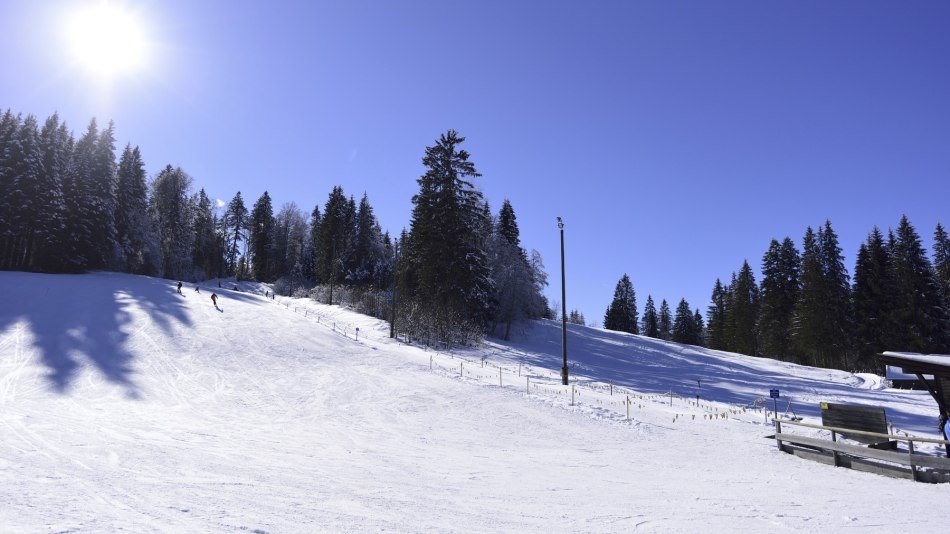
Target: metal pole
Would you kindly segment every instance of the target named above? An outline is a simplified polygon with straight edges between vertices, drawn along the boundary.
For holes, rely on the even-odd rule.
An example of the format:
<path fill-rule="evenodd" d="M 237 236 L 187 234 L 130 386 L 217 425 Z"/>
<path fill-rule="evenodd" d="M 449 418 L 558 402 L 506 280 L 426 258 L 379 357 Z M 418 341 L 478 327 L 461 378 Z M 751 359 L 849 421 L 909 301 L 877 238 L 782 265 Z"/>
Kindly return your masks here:
<path fill-rule="evenodd" d="M 564 246 L 564 225 L 561 218 L 557 216 L 558 226 L 560 233 L 561 257 L 562 291 L 562 358 L 563 360 L 561 373 L 562 377 L 562 385 L 568 385 L 567 344 L 566 291 L 565 263 Z"/>

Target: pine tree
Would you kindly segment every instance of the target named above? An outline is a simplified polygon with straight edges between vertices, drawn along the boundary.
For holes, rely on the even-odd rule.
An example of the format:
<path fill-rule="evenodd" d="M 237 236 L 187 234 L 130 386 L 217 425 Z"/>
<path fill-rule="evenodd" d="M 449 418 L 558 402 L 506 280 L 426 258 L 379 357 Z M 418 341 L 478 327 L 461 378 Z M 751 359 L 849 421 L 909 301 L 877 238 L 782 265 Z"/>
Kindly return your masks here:
<path fill-rule="evenodd" d="M 352 206 L 344 194 L 342 187 L 336 185 L 330 193 L 320 221 L 316 246 L 317 274 L 322 283 L 333 285 L 341 284 L 345 279 L 346 269 L 350 262 L 351 244 L 355 230 L 355 212 L 351 210 Z"/>
<path fill-rule="evenodd" d="M 827 329 L 827 336 L 825 344 L 829 349 L 824 366 L 850 370 L 854 368 L 852 341 L 853 337 L 853 312 L 850 279 L 846 268 L 837 236 L 833 230 L 830 221 L 826 221 L 823 232 L 819 232 L 820 249 L 822 255 L 824 276 L 827 287 L 826 305 L 827 313 L 825 325 Z"/>
<path fill-rule="evenodd" d="M 63 183 L 65 206 L 65 224 L 62 256 L 65 270 L 69 272 L 81 272 L 94 265 L 93 235 L 96 231 L 94 211 L 94 200 L 96 185 L 94 177 L 96 144 L 99 136 L 96 120 L 92 118 L 84 135 L 75 143 Z"/>
<path fill-rule="evenodd" d="M 586 325 L 586 321 L 584 315 L 576 309 L 571 311 L 567 318 L 567 322 L 573 324 L 582 325 L 582 326 Z"/>
<path fill-rule="evenodd" d="M 509 200 L 505 199 L 499 212 L 497 227 L 497 232 L 505 238 L 507 242 L 515 246 L 520 246 L 520 233 L 517 224 L 516 216 L 512 206 Z"/>
<path fill-rule="evenodd" d="M 271 199 L 266 190 L 255 203 L 251 213 L 249 224 L 249 242 L 252 270 L 252 275 L 256 281 L 262 282 L 271 281 L 275 263 L 273 255 L 274 247 L 273 243 L 275 224 Z"/>
<path fill-rule="evenodd" d="M 492 287 L 486 254 L 483 245 L 490 222 L 486 220 L 482 195 L 469 180 L 480 176 L 466 151 L 457 148 L 465 139 L 450 129 L 432 146 L 427 148 L 423 162 L 427 172 L 418 180 L 419 192 L 412 198 L 413 209 L 407 249 L 407 268 L 416 286 L 412 290 L 412 297 L 418 299 L 437 315 L 437 322 L 449 325 L 462 320 L 484 325 L 492 315 Z"/>
<path fill-rule="evenodd" d="M 655 338 L 659 338 L 659 329 L 657 312 L 651 295 L 648 295 L 642 318 L 641 327 L 641 333 L 648 337 Z"/>
<path fill-rule="evenodd" d="M 309 228 L 309 249 L 310 253 L 304 271 L 308 277 L 322 283 L 319 270 L 320 260 L 322 256 L 320 252 L 320 237 L 322 230 L 321 228 L 322 218 L 319 206 L 315 206 L 311 213 Z"/>
<path fill-rule="evenodd" d="M 658 325 L 658 335 L 660 339 L 669 340 L 672 338 L 672 318 L 669 306 L 666 300 L 662 299 L 660 307 Z"/>
<path fill-rule="evenodd" d="M 116 258 L 119 269 L 127 272 L 141 274 L 155 274 L 157 270 L 157 259 L 149 255 L 149 244 L 154 238 L 148 215 L 148 187 L 146 183 L 146 173 L 138 146 L 134 148 L 127 144 L 121 156 L 117 172 L 115 222 L 117 251 Z"/>
<path fill-rule="evenodd" d="M 101 131 L 96 141 L 91 164 L 91 180 L 87 183 L 92 188 L 88 191 L 91 201 L 88 205 L 90 222 L 95 230 L 91 233 L 90 263 L 89 268 L 105 268 L 114 264 L 116 248 L 114 215 L 116 208 L 116 200 L 115 196 L 117 167 L 115 157 L 114 123 L 110 121 L 107 127 Z"/>
<path fill-rule="evenodd" d="M 720 350 L 727 350 L 725 318 L 726 309 L 726 290 L 718 278 L 715 283 L 711 298 L 711 303 L 707 310 L 707 340 L 709 348 Z"/>
<path fill-rule="evenodd" d="M 758 355 L 757 332 L 757 320 L 759 312 L 759 300 L 758 289 L 750 266 L 745 260 L 742 267 L 731 288 L 727 318 L 727 323 L 732 334 L 731 350 L 742 354 L 753 355 Z"/>
<path fill-rule="evenodd" d="M 636 298 L 635 292 L 631 282 L 627 274 L 624 274 L 618 282 L 616 286 L 613 299 L 607 310 L 604 320 L 604 329 L 611 330 L 626 332 L 635 334 L 639 333 Z"/>
<path fill-rule="evenodd" d="M 194 213 L 193 224 L 194 246 L 192 255 L 193 263 L 202 273 L 205 279 L 214 277 L 219 271 L 222 263 L 223 248 L 218 245 L 219 235 L 216 230 L 215 217 L 211 201 L 203 188 L 192 198 L 192 206 Z"/>
<path fill-rule="evenodd" d="M 42 192 L 36 200 L 33 259 L 30 263 L 30 268 L 43 272 L 58 272 L 61 268 L 61 244 L 65 238 L 63 230 L 65 225 L 65 207 L 63 195 L 63 181 L 69 160 L 72 140 L 65 124 L 60 124 L 58 116 L 55 114 L 47 119 L 40 133 L 40 144 L 43 161 L 42 172 L 36 189 Z"/>
<path fill-rule="evenodd" d="M 687 301 L 683 297 L 677 307 L 672 328 L 672 341 L 687 344 L 694 344 L 697 338 L 696 329 L 693 318 L 693 314 Z"/>
<path fill-rule="evenodd" d="M 0 229 L 0 268 L 9 269 L 22 269 L 31 265 L 37 220 L 36 211 L 41 193 L 37 188 L 44 174 L 43 162 L 38 125 L 35 117 L 29 115 L 5 144 L 4 162 L 0 181 L 3 185 L 3 197 L 0 201 L 4 205 L 0 210 L 4 215 L 3 225 Z"/>
<path fill-rule="evenodd" d="M 359 286 L 363 286 L 371 284 L 379 284 L 384 273 L 388 267 L 389 261 L 384 247 L 382 230 L 376 219 L 373 209 L 369 202 L 367 194 L 364 193 L 355 216 L 355 235 L 353 241 L 353 266 L 347 275 L 347 279 L 352 283 Z"/>
<path fill-rule="evenodd" d="M 235 196 L 229 203 L 223 217 L 223 223 L 227 237 L 227 268 L 229 274 L 236 274 L 238 267 L 239 244 L 245 241 L 244 237 L 247 225 L 247 220 L 248 212 L 239 190 Z"/>
<path fill-rule="evenodd" d="M 934 235 L 933 256 L 933 263 L 937 279 L 943 289 L 943 293 L 945 306 L 950 306 L 950 238 L 940 223 L 937 223 Z"/>
<path fill-rule="evenodd" d="M 827 220 L 824 227 L 820 227 L 817 234 L 809 227 L 806 232 L 803 244 L 800 297 L 796 305 L 796 317 L 794 340 L 803 364 L 821 367 L 851 368 L 855 364 L 850 356 L 852 331 L 849 275 L 845 270 L 837 237 Z"/>
<path fill-rule="evenodd" d="M 761 351 L 764 356 L 788 361 L 793 353 L 792 344 L 792 329 L 795 304 L 798 299 L 800 259 L 798 251 L 790 238 L 786 237 L 781 244 L 773 239 L 768 250 L 763 258 L 762 271 L 763 276 L 760 289 L 761 305 L 759 321 L 759 333 L 761 341 Z"/>
<path fill-rule="evenodd" d="M 192 257 L 194 242 L 194 235 L 192 229 L 192 220 L 191 205 L 188 195 L 192 180 L 181 168 L 173 168 L 168 164 L 165 169 L 160 172 L 151 185 L 150 209 L 158 237 L 162 277 L 173 279 L 188 279 L 192 273 Z"/>
<path fill-rule="evenodd" d="M 690 344 L 701 346 L 706 346 L 706 330 L 703 319 L 698 308 L 694 311 L 693 319 L 693 323 L 695 338 Z"/>
<path fill-rule="evenodd" d="M 878 227 L 874 227 L 866 242 L 860 246 L 856 261 L 852 293 L 854 306 L 856 369 L 865 371 L 882 372 L 877 355 L 888 349 L 892 342 L 894 326 L 891 320 L 891 312 L 893 308 L 893 284 L 889 262 L 889 253 L 885 245 L 884 238 Z"/>
<path fill-rule="evenodd" d="M 543 308 L 541 291 L 547 283 L 540 254 L 533 250 L 531 261 L 528 260 L 526 251 L 520 247 L 519 234 L 514 211 L 510 203 L 506 199 L 498 216 L 494 233 L 488 247 L 489 263 L 491 269 L 492 277 L 495 329 L 499 323 L 505 325 L 503 339 L 509 340 L 511 327 L 514 322 L 530 318 L 538 318 L 543 314 Z"/>
<path fill-rule="evenodd" d="M 931 353 L 943 353 L 948 351 L 947 334 L 947 318 L 940 286 L 918 235 L 906 216 L 902 216 L 896 234 L 895 244 L 890 251 L 894 268 L 895 294 L 894 312 L 893 316 L 898 328 L 895 343 L 904 351 Z"/>

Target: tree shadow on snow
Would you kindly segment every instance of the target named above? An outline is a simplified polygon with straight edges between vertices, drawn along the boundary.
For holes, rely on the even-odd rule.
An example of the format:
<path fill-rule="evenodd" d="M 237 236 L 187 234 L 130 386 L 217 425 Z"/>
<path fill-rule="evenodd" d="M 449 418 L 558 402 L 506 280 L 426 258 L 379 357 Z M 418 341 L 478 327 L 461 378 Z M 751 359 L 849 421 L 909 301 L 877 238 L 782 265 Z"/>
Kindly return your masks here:
<path fill-rule="evenodd" d="M 94 366 L 108 381 L 124 387 L 129 398 L 139 398 L 139 391 L 133 377 L 133 355 L 127 346 L 134 308 L 143 309 L 162 330 L 170 331 L 175 324 L 190 325 L 190 319 L 185 311 L 186 297 L 177 294 L 173 281 L 111 273 L 98 273 L 79 275 L 36 275 L 25 273 L 2 273 L 0 277 L 0 289 L 18 305 L 0 310 L 0 329 L 21 319 L 28 324 L 41 361 L 48 369 L 47 379 L 57 393 L 66 394 L 73 384 L 83 358 Z"/>
<path fill-rule="evenodd" d="M 907 403 L 907 398 L 895 399 L 893 390 L 863 389 L 861 379 L 842 371 L 813 368 L 768 359 L 728 355 L 700 347 L 575 325 L 568 325 L 568 360 L 572 381 L 609 383 L 627 387 L 646 394 L 663 394 L 672 391 L 677 395 L 691 399 L 699 398 L 739 405 L 748 405 L 763 397 L 770 409 L 773 405 L 768 393 L 771 388 L 779 389 L 782 397 L 778 400 L 778 412 L 785 412 L 791 398 L 791 410 L 800 416 L 820 417 L 820 402 L 825 401 L 884 406 L 889 420 L 899 427 L 928 429 L 933 426 L 931 419 L 900 409 Z M 533 324 L 531 334 L 508 342 L 493 340 L 505 352 L 526 364 L 559 372 L 562 358 L 560 321 L 538 321 Z M 926 396 L 921 403 L 933 402 Z M 934 418 L 937 413 L 934 403 Z"/>

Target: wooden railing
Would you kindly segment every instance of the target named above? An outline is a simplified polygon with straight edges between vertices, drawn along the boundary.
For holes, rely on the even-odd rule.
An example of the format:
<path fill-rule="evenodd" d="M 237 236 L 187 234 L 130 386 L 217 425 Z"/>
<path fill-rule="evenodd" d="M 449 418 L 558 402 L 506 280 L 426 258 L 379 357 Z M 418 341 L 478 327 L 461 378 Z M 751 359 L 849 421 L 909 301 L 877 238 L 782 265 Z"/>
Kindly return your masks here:
<path fill-rule="evenodd" d="M 835 466 L 841 465 L 840 454 L 845 454 L 853 457 L 883 461 L 909 467 L 911 478 L 916 481 L 920 479 L 919 467 L 950 471 L 950 458 L 924 455 L 915 452 L 914 443 L 926 443 L 941 444 L 947 447 L 950 443 L 944 440 L 915 436 L 886 434 L 788 421 L 775 420 L 776 433 L 775 438 L 779 449 L 785 452 L 790 452 L 783 447 L 783 443 L 807 446 L 832 453 L 833 461 Z M 907 452 L 891 450 L 885 450 L 839 442 L 837 439 L 839 434 L 861 435 L 907 443 Z M 831 431 L 831 440 L 783 433 L 782 428 L 785 424 L 827 431 Z"/>

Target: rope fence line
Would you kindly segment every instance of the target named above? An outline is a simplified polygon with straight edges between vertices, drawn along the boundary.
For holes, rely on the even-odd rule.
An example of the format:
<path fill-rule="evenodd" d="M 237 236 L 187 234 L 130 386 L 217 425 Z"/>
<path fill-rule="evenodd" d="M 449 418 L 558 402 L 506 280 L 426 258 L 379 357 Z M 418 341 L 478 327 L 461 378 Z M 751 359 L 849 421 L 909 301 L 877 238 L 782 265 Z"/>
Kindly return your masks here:
<path fill-rule="evenodd" d="M 621 413 L 627 420 L 631 420 L 631 411 L 642 410 L 645 403 L 673 407 L 674 400 L 689 411 L 674 411 L 671 415 L 673 424 L 680 420 L 699 421 L 700 414 L 703 421 L 724 421 L 732 417 L 752 413 L 763 413 L 766 425 L 773 415 L 766 405 L 766 399 L 759 397 L 744 405 L 735 405 L 719 401 L 718 406 L 681 395 L 672 389 L 665 393 L 643 393 L 624 386 L 592 381 L 576 382 L 567 386 L 560 384 L 561 376 L 559 372 L 544 368 L 539 369 L 519 362 L 517 367 L 498 364 L 487 360 L 485 356 L 473 359 L 423 346 L 423 350 L 430 353 L 430 369 L 482 381 L 487 380 L 497 381 L 499 387 L 523 388 L 526 394 L 534 394 L 566 399 L 570 396 L 570 407 L 579 404 L 595 405 Z M 291 302 L 276 297 L 268 299 L 331 330 L 359 343 L 359 327 L 337 318 L 307 307 L 291 306 Z M 437 361 L 434 356 L 459 361 L 457 366 L 448 367 Z M 489 377 L 482 369 L 494 369 Z M 524 378 L 524 385 L 519 385 L 520 378 Z M 253 292 L 266 297 L 263 292 Z M 364 343 L 369 340 L 364 336 Z"/>

